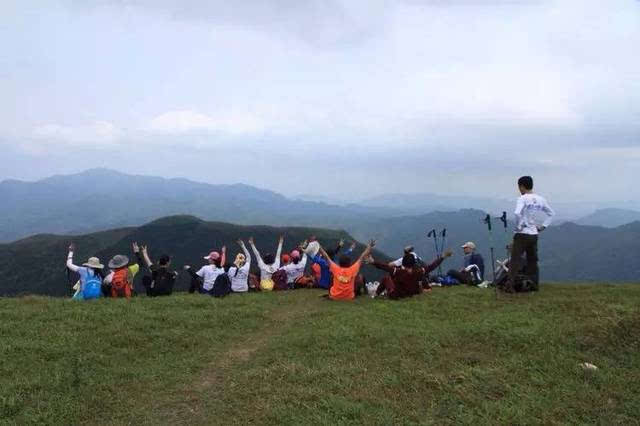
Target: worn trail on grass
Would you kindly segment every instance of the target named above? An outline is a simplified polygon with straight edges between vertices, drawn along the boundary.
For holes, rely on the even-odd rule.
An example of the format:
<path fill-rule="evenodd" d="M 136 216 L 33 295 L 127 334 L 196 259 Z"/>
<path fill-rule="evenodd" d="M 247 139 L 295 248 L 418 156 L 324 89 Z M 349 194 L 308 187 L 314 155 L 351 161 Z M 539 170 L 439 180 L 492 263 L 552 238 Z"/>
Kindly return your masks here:
<path fill-rule="evenodd" d="M 213 361 L 207 365 L 197 377 L 178 394 L 179 398 L 166 405 L 167 419 L 172 423 L 190 424 L 207 422 L 204 398 L 211 397 L 223 389 L 231 377 L 229 373 L 239 364 L 249 362 L 254 354 L 266 347 L 272 339 L 282 334 L 286 334 L 287 330 L 296 323 L 296 319 L 319 310 L 318 304 L 310 304 L 308 299 L 299 297 L 294 305 L 288 304 L 286 308 L 279 306 L 274 308 L 267 313 L 267 319 L 260 329 L 241 336 L 240 340 L 231 345 L 226 351 L 214 357 Z"/>

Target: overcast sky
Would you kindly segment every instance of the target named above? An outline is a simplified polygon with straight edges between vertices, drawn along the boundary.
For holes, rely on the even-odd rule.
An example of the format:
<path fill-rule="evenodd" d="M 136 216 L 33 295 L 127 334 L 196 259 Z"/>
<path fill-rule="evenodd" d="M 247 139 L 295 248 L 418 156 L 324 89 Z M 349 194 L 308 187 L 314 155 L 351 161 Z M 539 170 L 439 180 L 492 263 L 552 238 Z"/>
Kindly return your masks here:
<path fill-rule="evenodd" d="M 0 2 L 0 140 L 2 155 L 0 178 L 34 179 L 101 166 L 127 172 L 173 177 L 180 176 L 213 183 L 243 182 L 291 195 L 313 193 L 357 198 L 388 192 L 430 192 L 514 197 L 514 179 L 523 174 L 533 174 L 539 191 L 553 200 L 623 200 L 640 195 L 637 185 L 640 155 L 640 2 L 636 0 L 534 0 L 274 1 L 136 0 L 102 1 L 8 1 Z"/>

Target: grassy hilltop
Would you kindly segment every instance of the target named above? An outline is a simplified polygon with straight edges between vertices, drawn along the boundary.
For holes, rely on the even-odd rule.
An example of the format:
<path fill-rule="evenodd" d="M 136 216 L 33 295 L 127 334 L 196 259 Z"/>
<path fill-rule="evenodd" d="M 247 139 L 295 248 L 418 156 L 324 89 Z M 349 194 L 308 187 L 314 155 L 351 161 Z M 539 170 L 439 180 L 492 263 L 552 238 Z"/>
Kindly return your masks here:
<path fill-rule="evenodd" d="M 234 295 L 221 300 L 186 294 L 164 299 L 102 300 L 90 304 L 46 297 L 0 298 L 0 423 L 94 424 L 417 424 L 555 424 L 578 423 L 637 424 L 640 417 L 640 311 L 640 285 L 544 285 L 539 294 L 494 297 L 493 291 L 462 287 L 435 290 L 430 294 L 399 302 L 361 298 L 352 303 L 331 302 L 320 297 L 321 292 L 304 290 L 264 294 Z M 578 364 L 587 361 L 600 367 L 596 372 L 583 371 Z"/>

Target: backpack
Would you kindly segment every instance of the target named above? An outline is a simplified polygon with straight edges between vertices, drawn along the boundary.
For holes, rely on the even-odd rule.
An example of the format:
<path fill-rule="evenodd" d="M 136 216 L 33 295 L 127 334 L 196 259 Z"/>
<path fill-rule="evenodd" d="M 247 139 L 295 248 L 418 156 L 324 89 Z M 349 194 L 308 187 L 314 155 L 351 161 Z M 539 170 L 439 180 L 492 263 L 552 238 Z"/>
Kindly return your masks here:
<path fill-rule="evenodd" d="M 151 295 L 155 296 L 162 295 L 170 295 L 173 289 L 176 277 L 173 271 L 169 271 L 166 267 L 159 267 L 156 272 L 155 278 L 151 283 Z"/>
<path fill-rule="evenodd" d="M 288 282 L 287 284 L 288 277 L 286 271 L 280 268 L 279 270 L 272 274 L 271 278 L 274 284 L 273 291 L 285 290 L 289 289 L 288 288 Z"/>
<path fill-rule="evenodd" d="M 114 272 L 113 277 L 111 281 L 112 293 L 112 297 L 130 297 L 131 291 L 131 285 L 128 280 L 128 268 L 122 268 Z"/>
<path fill-rule="evenodd" d="M 99 298 L 102 292 L 101 285 L 102 280 L 101 280 L 100 276 L 95 273 L 91 276 L 88 276 L 86 281 L 83 287 L 82 293 L 82 297 L 86 300 L 86 299 L 90 299 Z"/>
<path fill-rule="evenodd" d="M 223 297 L 231 293 L 231 281 L 227 273 L 223 273 L 218 276 L 215 280 L 212 288 L 210 294 L 214 297 Z"/>

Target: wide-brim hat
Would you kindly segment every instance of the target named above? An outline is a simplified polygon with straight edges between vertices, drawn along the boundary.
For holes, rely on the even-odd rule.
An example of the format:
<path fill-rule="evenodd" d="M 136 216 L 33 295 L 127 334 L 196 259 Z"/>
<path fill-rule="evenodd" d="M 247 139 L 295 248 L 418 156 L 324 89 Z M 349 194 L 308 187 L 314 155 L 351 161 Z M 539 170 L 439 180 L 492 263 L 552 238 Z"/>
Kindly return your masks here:
<path fill-rule="evenodd" d="M 95 269 L 103 269 L 104 265 L 100 263 L 99 259 L 96 257 L 91 257 L 81 266 L 89 267 Z"/>
<path fill-rule="evenodd" d="M 108 264 L 109 268 L 114 269 L 118 269 L 128 265 L 129 261 L 128 257 L 124 255 L 116 255 L 110 260 Z"/>

